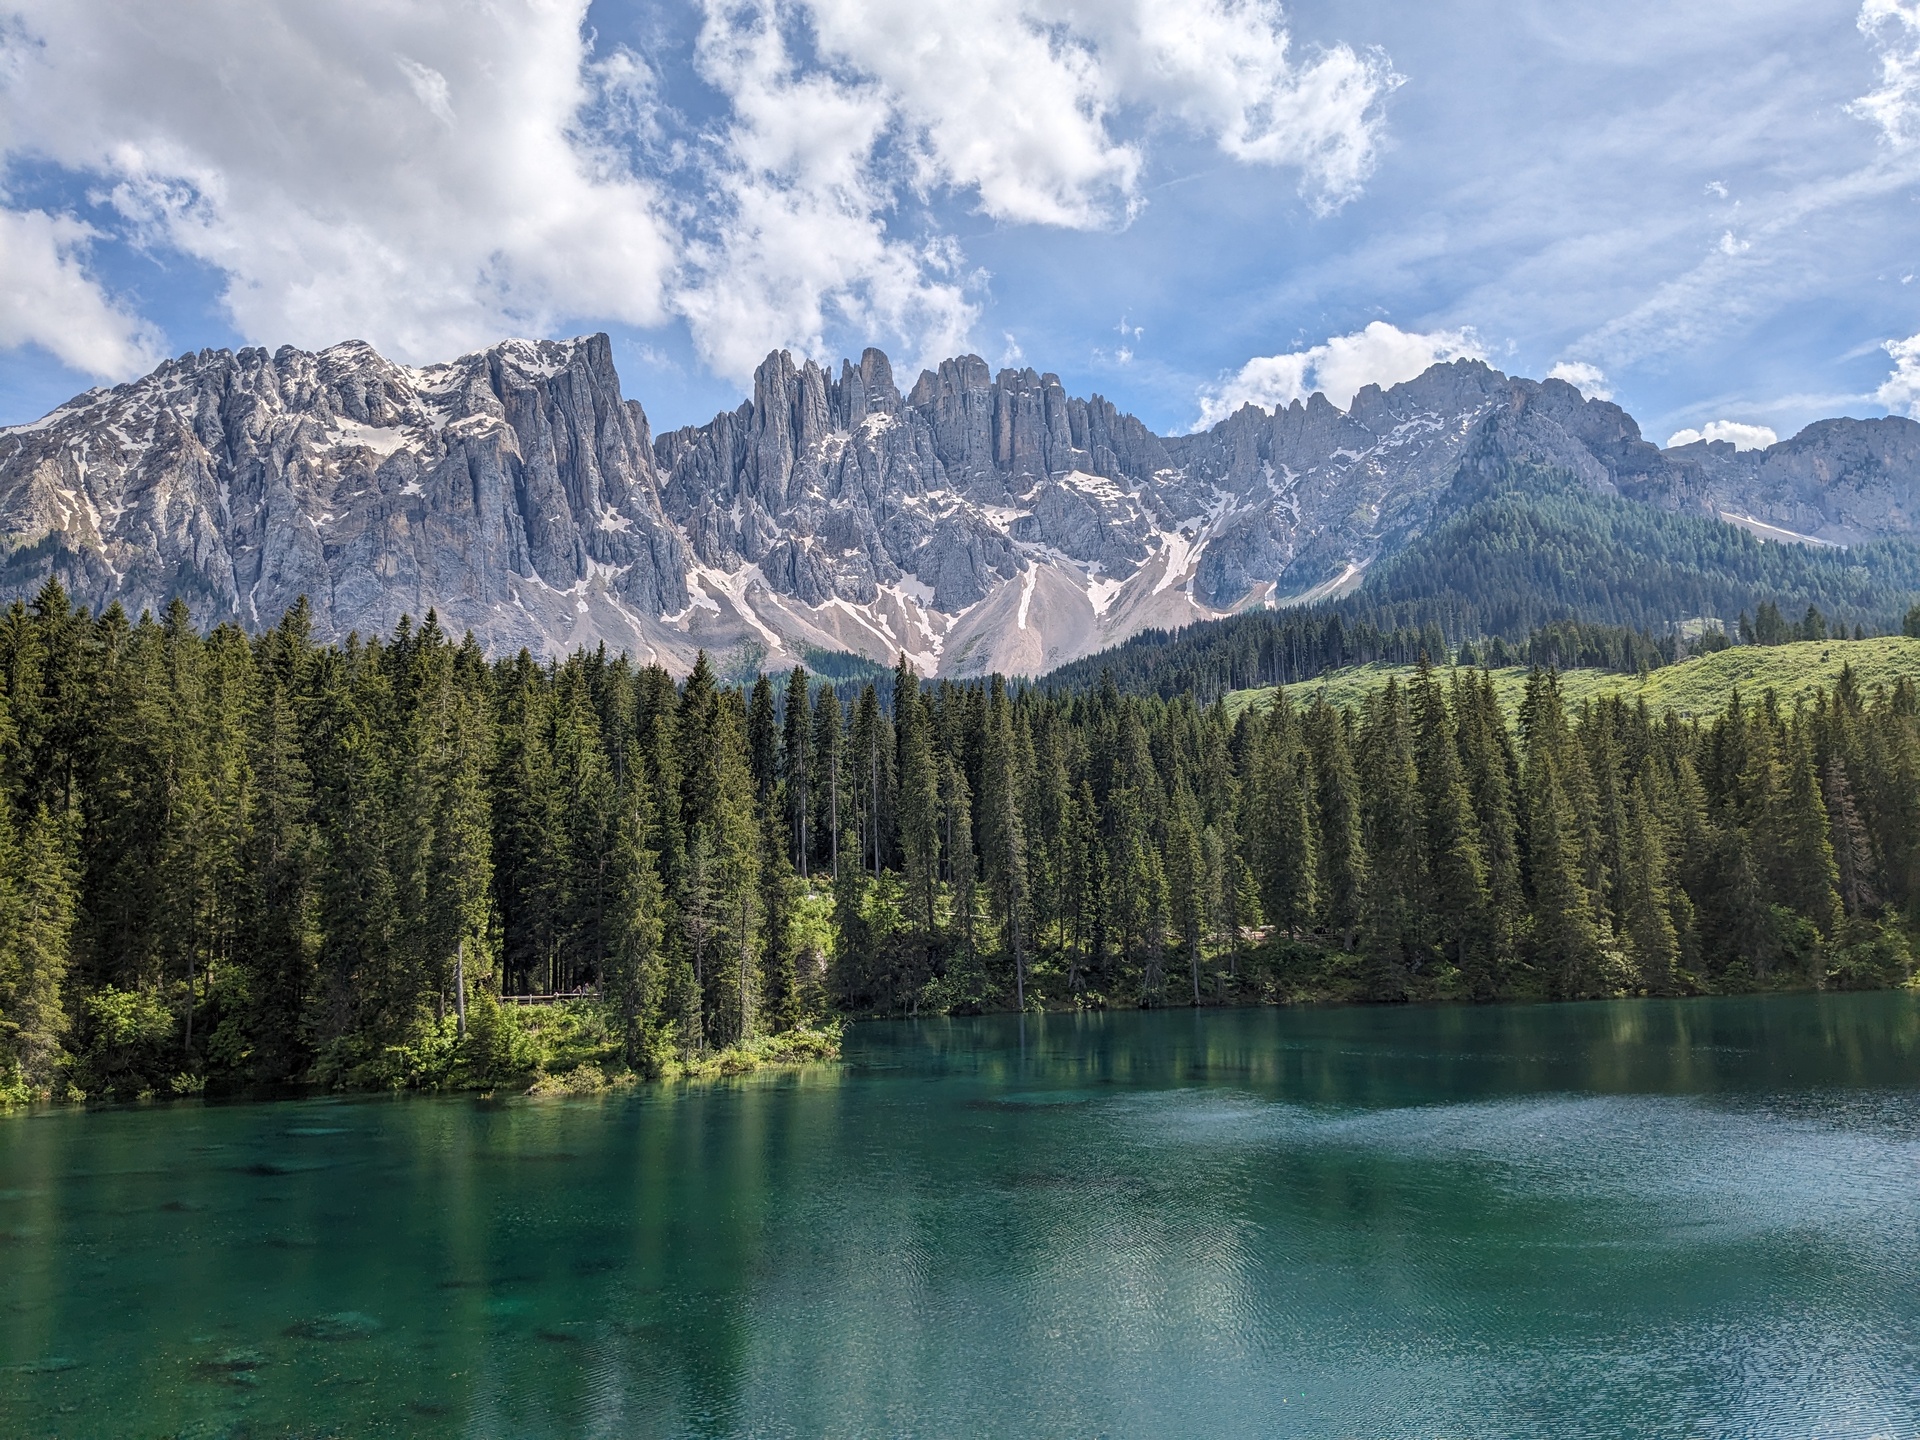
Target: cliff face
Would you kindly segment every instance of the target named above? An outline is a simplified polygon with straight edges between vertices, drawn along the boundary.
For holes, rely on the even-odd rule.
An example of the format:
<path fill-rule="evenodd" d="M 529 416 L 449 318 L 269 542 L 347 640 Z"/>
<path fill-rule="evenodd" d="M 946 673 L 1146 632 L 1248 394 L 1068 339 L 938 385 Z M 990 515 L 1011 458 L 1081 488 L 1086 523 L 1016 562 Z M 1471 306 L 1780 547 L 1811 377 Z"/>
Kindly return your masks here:
<path fill-rule="evenodd" d="M 402 367 L 353 342 L 320 351 L 205 351 L 169 362 L 141 381 L 84 395 L 39 421 L 0 432 L 0 598 L 32 593 L 52 573 L 89 604 L 157 609 L 178 594 L 201 620 L 267 625 L 305 593 L 321 633 L 374 632 L 433 607 L 448 630 L 471 630 L 489 650 L 551 653 L 598 642 L 682 669 L 700 647 L 788 664 L 817 647 L 888 659 L 905 650 L 926 673 L 1039 672 L 1153 626 L 1171 626 L 1253 605 L 1331 593 L 1427 524 L 1460 468 L 1518 459 L 1553 465 L 1629 497 L 1837 543 L 1920 530 L 1920 426 L 1906 420 L 1825 421 L 1762 453 L 1703 443 L 1664 453 L 1642 439 L 1630 415 L 1562 384 L 1510 378 L 1474 361 L 1438 366 L 1402 386 L 1364 388 L 1343 412 L 1318 395 L 1271 413 L 1249 406 L 1203 434 L 1161 438 L 1101 398 L 1068 397 L 1057 377 L 961 357 L 924 372 L 904 395 L 878 349 L 830 371 L 774 353 L 739 409 L 653 440 L 640 406 L 623 398 L 604 335 L 565 342 L 510 341 L 441 366 Z"/>
<path fill-rule="evenodd" d="M 511 342 L 446 365 L 414 369 L 391 364 L 360 343 L 320 351 L 205 351 L 168 362 L 143 381 L 83 396 L 33 425 L 0 432 L 0 527 L 16 547 L 4 563 L 7 589 L 18 592 L 53 570 L 89 603 L 157 608 L 176 594 L 202 619 L 267 624 L 304 593 L 326 633 L 388 629 L 402 615 L 437 606 L 450 628 L 471 628 L 490 648 L 547 647 L 603 637 L 630 647 L 643 640 L 644 618 L 686 606 L 685 545 L 661 512 L 645 416 L 623 400 L 604 336 L 567 343 Z"/>

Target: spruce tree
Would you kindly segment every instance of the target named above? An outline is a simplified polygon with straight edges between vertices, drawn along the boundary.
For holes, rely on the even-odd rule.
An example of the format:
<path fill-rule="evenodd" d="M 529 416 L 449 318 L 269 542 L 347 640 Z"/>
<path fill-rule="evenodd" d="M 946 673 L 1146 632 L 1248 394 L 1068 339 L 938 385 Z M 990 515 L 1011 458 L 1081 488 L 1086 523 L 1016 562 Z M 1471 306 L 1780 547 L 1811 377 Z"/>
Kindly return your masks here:
<path fill-rule="evenodd" d="M 1626 798 L 1621 870 L 1621 930 L 1640 985 L 1655 994 L 1672 993 L 1679 956 L 1678 934 L 1673 921 L 1673 897 L 1670 880 L 1669 842 L 1660 825 L 1653 763 L 1650 759 L 1644 762 Z"/>
<path fill-rule="evenodd" d="M 765 672 L 758 675 L 753 686 L 747 712 L 747 744 L 750 768 L 758 802 L 763 806 L 771 804 L 775 788 L 780 778 L 780 739 L 773 688 Z"/>
<path fill-rule="evenodd" d="M 809 836 L 813 805 L 813 728 L 808 677 L 804 668 L 796 666 L 791 673 L 787 690 L 780 772 L 783 784 L 791 863 L 803 879 L 808 875 L 810 855 Z"/>
<path fill-rule="evenodd" d="M 1265 913 L 1270 922 L 1294 936 L 1314 918 L 1316 903 L 1316 860 L 1308 780 L 1298 721 L 1284 690 L 1276 690 L 1272 707 L 1252 746 L 1253 770 L 1241 800 L 1245 811 L 1239 828 L 1246 840 L 1260 885 Z"/>
<path fill-rule="evenodd" d="M 65 1056 L 62 1042 L 68 1025 L 63 1003 L 77 908 L 80 900 L 77 866 L 78 814 L 54 811 L 44 801 L 37 806 L 16 845 L 5 799 L 0 796 L 0 1096 L 11 1087 L 32 1096 L 50 1092 Z"/>
<path fill-rule="evenodd" d="M 1019 765 L 1011 707 L 1002 682 L 996 677 L 992 684 L 983 729 L 981 788 L 976 817 L 984 872 L 1000 931 L 1018 1009 L 1025 1007 L 1029 937 L 1027 931 L 1029 888 L 1027 839 L 1019 795 Z"/>
<path fill-rule="evenodd" d="M 1455 739 L 1453 719 L 1429 666 L 1422 665 L 1410 689 L 1416 727 L 1416 752 L 1425 825 L 1425 844 L 1431 875 L 1433 938 L 1450 955 L 1470 994 L 1479 999 L 1492 998 L 1496 978 L 1490 920 L 1491 903 L 1478 819 L 1473 809 Z"/>
<path fill-rule="evenodd" d="M 631 1067 L 650 1073 L 658 1067 L 649 1043 L 649 1032 L 658 1019 L 680 1020 L 672 1011 L 671 969 L 662 950 L 664 893 L 650 841 L 654 830 L 652 799 L 643 766 L 636 755 L 629 763 L 618 795 L 610 870 L 610 917 L 604 995 L 615 1016 L 623 1057 Z"/>
<path fill-rule="evenodd" d="M 840 853 L 842 826 L 849 792 L 842 771 L 843 742 L 841 708 L 833 686 L 821 686 L 818 702 L 814 709 L 814 731 L 812 743 L 813 772 L 818 777 L 812 788 L 815 812 L 811 831 L 825 848 L 822 857 L 831 878 L 837 882 L 840 874 Z"/>
<path fill-rule="evenodd" d="M 1535 963 L 1555 995 L 1568 998 L 1599 993 L 1603 985 L 1601 939 L 1583 856 L 1582 829 L 1564 775 L 1577 757 L 1561 703 L 1557 677 L 1538 668 L 1530 676 L 1522 712 L 1528 749 L 1523 784 L 1527 805 L 1526 877 L 1534 912 L 1530 940 Z"/>
<path fill-rule="evenodd" d="M 1418 776 L 1403 690 L 1391 677 L 1386 687 L 1369 697 L 1361 741 L 1361 770 L 1369 777 L 1360 806 L 1369 885 L 1363 919 L 1369 995 L 1378 1000 L 1404 1000 L 1413 971 L 1420 965 L 1430 894 Z"/>
<path fill-rule="evenodd" d="M 1323 696 L 1316 696 L 1306 715 L 1305 736 L 1313 774 L 1322 921 L 1346 950 L 1353 950 L 1367 909 L 1367 863 L 1363 838 L 1360 790 L 1348 741 L 1345 718 Z"/>

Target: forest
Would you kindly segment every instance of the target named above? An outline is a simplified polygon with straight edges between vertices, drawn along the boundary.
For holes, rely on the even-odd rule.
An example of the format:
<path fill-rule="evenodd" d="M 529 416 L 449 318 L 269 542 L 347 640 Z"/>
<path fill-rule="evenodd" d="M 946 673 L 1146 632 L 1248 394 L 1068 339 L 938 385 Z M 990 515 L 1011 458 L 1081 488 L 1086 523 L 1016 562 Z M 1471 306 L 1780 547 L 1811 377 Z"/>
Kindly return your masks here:
<path fill-rule="evenodd" d="M 1638 670 L 1680 659 L 1680 628 L 1691 633 L 1686 649 L 1722 633 L 1759 643 L 1897 632 L 1920 584 L 1920 544 L 1897 538 L 1842 548 L 1764 543 L 1740 528 L 1703 515 L 1677 513 L 1594 491 L 1575 476 L 1542 467 L 1500 464 L 1485 472 L 1465 467 L 1438 508 L 1446 518 L 1373 565 L 1355 592 L 1308 608 L 1258 609 L 1169 632 L 1149 632 L 1055 671 L 1048 679 L 1067 686 L 1089 686 L 1111 671 L 1120 687 L 1210 700 L 1231 690 L 1291 683 L 1349 663 L 1411 663 L 1422 650 L 1437 659 L 1466 640 L 1511 654 L 1494 662 Z M 1821 615 L 1820 634 L 1790 634 L 1812 611 Z"/>
<path fill-rule="evenodd" d="M 1767 695 L 1737 697 L 1710 723 L 1679 722 L 1615 700 L 1569 708 L 1552 667 L 1536 668 L 1517 714 L 1506 715 L 1482 671 L 1426 666 L 1351 710 L 1289 700 L 1231 718 L 1223 705 L 1123 692 L 1111 680 L 1073 687 L 921 681 L 907 666 L 842 698 L 803 670 L 729 687 L 702 660 L 685 680 L 600 653 L 491 660 L 428 618 L 381 639 L 316 644 L 304 605 L 255 637 L 226 625 L 203 635 L 178 601 L 160 618 L 89 614 L 52 585 L 0 616 L 0 1088 L 9 1098 L 500 1084 L 540 1068 L 517 994 L 574 994 L 606 1052 L 637 1076 L 835 1016 L 1312 1000 L 1511 999 L 1900 984 L 1912 971 L 1908 937 L 1920 900 L 1920 700 L 1910 683 L 1864 695 L 1850 678 L 1791 711 Z"/>

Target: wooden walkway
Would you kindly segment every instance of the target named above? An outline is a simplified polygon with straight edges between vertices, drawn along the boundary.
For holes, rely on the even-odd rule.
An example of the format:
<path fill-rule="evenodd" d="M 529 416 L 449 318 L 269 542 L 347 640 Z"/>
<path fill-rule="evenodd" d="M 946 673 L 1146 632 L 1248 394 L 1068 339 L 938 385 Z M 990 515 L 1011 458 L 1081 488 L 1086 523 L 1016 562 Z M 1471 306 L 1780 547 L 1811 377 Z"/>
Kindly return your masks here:
<path fill-rule="evenodd" d="M 499 997 L 499 1002 L 504 1005 L 546 1005 L 575 1000 L 596 998 L 596 992 L 591 988 L 582 988 L 573 991 L 538 994 L 504 994 Z"/>

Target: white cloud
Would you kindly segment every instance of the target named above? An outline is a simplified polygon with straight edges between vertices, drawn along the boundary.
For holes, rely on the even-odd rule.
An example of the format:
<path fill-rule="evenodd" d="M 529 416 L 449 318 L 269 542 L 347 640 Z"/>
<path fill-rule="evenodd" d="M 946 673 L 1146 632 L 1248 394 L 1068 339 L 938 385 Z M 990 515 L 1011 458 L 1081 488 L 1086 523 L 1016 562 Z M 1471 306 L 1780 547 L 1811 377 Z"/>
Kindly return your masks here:
<path fill-rule="evenodd" d="M 79 221 L 38 210 L 21 211 L 0 210 L 0 349 L 35 343 L 74 369 L 103 379 L 122 380 L 150 368 L 158 360 L 159 344 L 153 329 L 109 299 L 85 268 L 84 255 L 94 232 Z"/>
<path fill-rule="evenodd" d="M 1891 411 L 1920 419 L 1920 334 L 1905 339 L 1885 342 L 1884 348 L 1895 363 L 1895 370 L 1878 389 L 1874 399 Z"/>
<path fill-rule="evenodd" d="M 10 154 L 37 156 L 92 176 L 147 242 L 176 247 L 226 275 L 224 300 L 236 328 L 252 341 L 317 345 L 358 335 L 405 359 L 439 358 L 514 331 L 546 331 L 572 316 L 657 324 L 674 251 L 652 187 L 616 158 L 612 135 L 584 135 L 577 118 L 600 98 L 582 29 L 587 0 L 461 7 L 458 17 L 427 0 L 343 0 L 324 6 L 265 5 L 255 0 L 204 0 L 191 6 L 127 7 L 104 0 L 15 0 L 0 95 Z"/>
<path fill-rule="evenodd" d="M 977 315 L 958 248 L 940 236 L 918 241 L 899 226 L 900 180 L 927 197 L 937 191 L 971 196 L 983 213 L 1005 222 L 1091 229 L 1127 220 L 1142 202 L 1143 143 L 1116 135 L 1117 116 L 1136 108 L 1205 133 L 1239 161 L 1299 168 L 1307 194 L 1324 209 L 1353 195 L 1371 168 L 1379 137 L 1378 100 L 1397 80 L 1384 59 L 1337 47 L 1296 64 L 1278 8 L 1265 0 L 1148 0 L 1082 11 L 1058 0 L 706 0 L 696 62 L 702 77 L 728 100 L 731 115 L 714 135 L 715 207 L 703 221 L 673 305 L 687 317 L 701 351 L 720 372 L 743 380 L 771 348 L 821 352 L 836 329 L 905 344 L 921 363 L 963 348 Z M 807 40 L 827 66 L 802 65 Z"/>
<path fill-rule="evenodd" d="M 1669 437 L 1665 449 L 1705 441 L 1709 442 L 1728 441 L 1739 451 L 1767 448 L 1777 443 L 1779 437 L 1771 427 L 1734 421 L 1716 420 L 1699 429 L 1687 428 L 1678 431 Z"/>
<path fill-rule="evenodd" d="M 986 215 L 1013 222 L 1082 227 L 1104 224 L 1131 209 L 1144 161 L 1139 148 L 1110 135 L 1107 121 L 1117 93 L 1096 51 L 1066 24 L 1050 24 L 1021 0 L 936 0 L 929 3 L 811 0 L 806 6 L 824 53 L 869 81 L 884 115 L 897 120 L 917 162 L 921 183 L 973 191 Z"/>
<path fill-rule="evenodd" d="M 1113 134 L 1116 112 L 1138 106 L 1208 137 L 1237 161 L 1299 169 L 1306 194 L 1323 209 L 1351 199 L 1372 170 L 1379 142 L 1381 97 L 1400 82 L 1384 56 L 1338 45 L 1297 63 L 1279 5 L 1270 0 L 1128 0 L 1088 7 L 1069 0 L 804 0 L 824 54 L 879 84 L 917 153 L 922 180 L 975 193 L 982 211 L 1001 220 L 1084 227 L 1126 217 L 1137 207 L 1144 157 L 1141 142 Z"/>
<path fill-rule="evenodd" d="M 1080 9 L 1058 1 L 1056 18 L 1079 17 L 1095 40 L 1112 80 L 1128 97 L 1148 103 L 1213 138 L 1221 149 L 1239 161 L 1299 168 L 1303 174 L 1302 188 L 1318 209 L 1329 210 L 1354 197 L 1374 167 L 1380 136 L 1379 100 L 1402 81 L 1383 54 L 1337 45 L 1296 64 L 1281 8 L 1274 0 L 1131 0 Z"/>
<path fill-rule="evenodd" d="M 978 314 L 958 244 L 924 218 L 925 202 L 956 196 L 1000 222 L 1090 229 L 1125 223 L 1142 205 L 1149 141 L 1170 127 L 1197 134 L 1240 163 L 1297 170 L 1303 195 L 1322 211 L 1351 199 L 1372 170 L 1381 140 L 1381 98 L 1399 82 L 1385 56 L 1340 45 L 1296 54 L 1276 0 L 874 0 L 704 0 L 694 67 L 724 102 L 720 117 L 704 127 L 664 108 L 650 67 L 628 49 L 595 54 L 585 0 L 342 0 L 327 6 L 236 0 L 130 7 L 109 0 L 0 0 L 0 161 L 49 163 L 79 176 L 114 207 L 135 243 L 183 252 L 224 276 L 223 304 L 248 340 L 315 346 L 358 335 L 401 359 L 433 359 L 498 338 L 588 321 L 654 326 L 683 315 L 703 361 L 738 380 L 771 348 L 820 351 L 831 337 L 899 342 L 923 359 L 964 347 Z M 118 312 L 94 290 L 95 319 Z"/>
<path fill-rule="evenodd" d="M 702 75 L 730 101 L 733 118 L 723 131 L 715 185 L 720 200 L 711 235 L 690 248 L 690 264 L 674 302 L 690 323 L 697 347 L 717 372 L 744 381 L 770 350 L 785 347 L 821 354 L 830 328 L 842 328 L 870 340 L 903 340 L 922 361 L 962 348 L 977 312 L 966 297 L 956 248 L 937 239 L 921 245 L 890 232 L 885 220 L 894 198 L 876 163 L 876 152 L 891 127 L 890 105 L 875 83 L 825 72 L 803 72 L 792 58 L 778 13 L 770 3 L 742 10 L 723 0 L 709 0 L 696 58 Z"/>
<path fill-rule="evenodd" d="M 1606 375 L 1600 368 L 1587 362 L 1571 361 L 1562 361 L 1555 364 L 1548 372 L 1547 378 L 1562 380 L 1580 390 L 1587 398 L 1610 402 L 1614 394 Z"/>
<path fill-rule="evenodd" d="M 1920 138 L 1920 0 L 1864 0 L 1856 23 L 1878 52 L 1881 64 L 1881 86 L 1856 100 L 1849 108 L 1855 114 L 1874 122 L 1892 145 L 1903 148 Z"/>
<path fill-rule="evenodd" d="M 1356 392 L 1366 384 L 1389 386 L 1414 378 L 1434 364 L 1463 358 L 1485 360 L 1485 352 L 1471 328 L 1423 333 L 1404 331 L 1386 322 L 1374 321 L 1358 332 L 1334 338 L 1306 350 L 1249 360 L 1233 377 L 1200 393 L 1201 415 L 1193 428 L 1197 431 L 1219 422 L 1246 404 L 1278 409 L 1320 390 L 1336 407 L 1347 408 Z"/>

